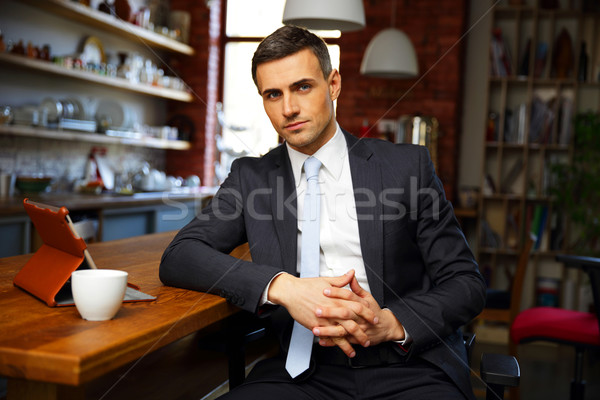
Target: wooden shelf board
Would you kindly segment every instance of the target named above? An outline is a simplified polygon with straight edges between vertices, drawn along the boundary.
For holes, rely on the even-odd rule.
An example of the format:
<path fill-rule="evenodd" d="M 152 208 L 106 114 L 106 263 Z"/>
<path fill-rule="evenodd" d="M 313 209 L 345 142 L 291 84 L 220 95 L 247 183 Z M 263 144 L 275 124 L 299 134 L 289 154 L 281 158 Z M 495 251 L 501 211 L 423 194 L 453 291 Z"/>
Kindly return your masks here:
<path fill-rule="evenodd" d="M 547 196 L 533 196 L 535 197 L 526 196 L 525 200 L 526 199 L 529 202 L 538 202 L 542 203 L 547 202 L 551 202 L 553 199 L 551 197 Z"/>
<path fill-rule="evenodd" d="M 455 208 L 454 211 L 456 217 L 463 218 L 476 218 L 477 216 L 477 209 L 475 208 Z"/>
<path fill-rule="evenodd" d="M 578 10 L 558 9 L 553 10 L 551 9 L 539 9 L 539 16 L 545 18 L 550 18 L 554 17 L 561 18 L 579 18 L 581 14 Z"/>
<path fill-rule="evenodd" d="M 529 149 L 534 150 L 543 150 L 562 151 L 566 151 L 570 150 L 569 145 L 555 144 L 543 144 L 533 143 L 529 145 Z"/>
<path fill-rule="evenodd" d="M 526 146 L 526 144 L 522 143 L 516 143 L 508 142 L 504 142 L 503 144 L 502 142 L 502 147 L 504 147 L 504 149 L 515 150 L 523 150 Z"/>
<path fill-rule="evenodd" d="M 153 138 L 142 138 L 138 139 L 130 138 L 113 137 L 102 134 L 77 131 L 55 130 L 34 127 L 30 126 L 8 125 L 0 125 L 0 134 L 11 135 L 25 137 L 30 137 L 69 141 L 87 142 L 105 144 L 118 144 L 141 147 L 164 149 L 183 150 L 187 150 L 191 148 L 191 144 L 186 141 L 157 139 Z"/>
<path fill-rule="evenodd" d="M 505 149 L 511 149 L 522 150 L 527 147 L 530 150 L 540 150 L 563 151 L 567 151 L 570 149 L 569 145 L 559 144 L 551 144 L 529 143 L 524 144 L 522 143 L 511 143 L 492 141 L 494 142 L 486 141 L 485 145 L 487 149 L 497 149 L 501 147 Z"/>
<path fill-rule="evenodd" d="M 101 75 L 83 70 L 71 69 L 46 61 L 31 58 L 24 56 L 6 53 L 0 53 L 0 62 L 15 65 L 50 74 L 58 75 L 102 85 L 116 88 L 128 91 L 135 92 L 162 98 L 184 102 L 193 102 L 193 96 L 189 93 L 184 91 L 157 87 L 141 84 L 132 84 L 126 79 Z"/>
<path fill-rule="evenodd" d="M 495 16 L 502 18 L 515 18 L 518 14 L 522 14 L 524 13 L 528 15 L 533 15 L 535 8 L 531 6 L 523 5 L 503 5 L 501 6 L 495 6 Z"/>
<path fill-rule="evenodd" d="M 512 75 L 510 76 L 503 77 L 497 76 L 490 76 L 489 79 L 490 82 L 500 84 L 505 82 L 511 84 L 519 84 L 524 85 L 528 84 L 529 80 L 529 79 L 528 75 L 527 77 L 517 76 Z"/>
<path fill-rule="evenodd" d="M 42 9 L 48 12 L 88 25 L 94 26 L 124 37 L 130 40 L 139 41 L 151 47 L 187 55 L 193 55 L 195 52 L 193 48 L 188 45 L 170 38 L 121 20 L 111 15 L 99 11 L 74 1 L 62 0 L 24 0 L 29 4 Z"/>
<path fill-rule="evenodd" d="M 534 83 L 539 89 L 539 86 L 543 85 L 555 87 L 564 86 L 575 86 L 578 82 L 573 78 L 560 79 L 554 78 L 536 78 L 534 79 Z"/>
<path fill-rule="evenodd" d="M 491 149 L 497 149 L 501 147 L 507 149 L 512 149 L 523 150 L 526 146 L 526 144 L 520 143 L 512 143 L 500 142 L 496 141 L 490 142 L 489 141 L 485 143 L 486 148 Z"/>
<path fill-rule="evenodd" d="M 506 200 L 520 200 L 523 196 L 519 194 L 513 194 L 493 193 L 495 194 L 487 195 L 483 195 L 483 199 L 486 200 L 495 200 L 499 201 Z"/>

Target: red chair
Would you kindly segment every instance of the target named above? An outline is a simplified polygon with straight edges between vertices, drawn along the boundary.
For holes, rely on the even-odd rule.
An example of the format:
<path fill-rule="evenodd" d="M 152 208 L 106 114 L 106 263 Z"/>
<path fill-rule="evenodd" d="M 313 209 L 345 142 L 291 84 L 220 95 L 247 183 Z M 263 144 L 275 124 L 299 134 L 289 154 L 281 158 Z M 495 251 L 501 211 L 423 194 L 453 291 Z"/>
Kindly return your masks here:
<path fill-rule="evenodd" d="M 536 341 L 546 341 L 574 346 L 575 352 L 575 375 L 571 385 L 570 400 L 584 400 L 585 381 L 583 379 L 583 359 L 584 351 L 589 348 L 600 348 L 600 258 L 565 255 L 559 255 L 555 258 L 569 267 L 581 268 L 589 275 L 592 287 L 595 309 L 595 313 L 574 311 L 551 307 L 536 307 L 525 310 L 518 314 L 512 323 L 510 331 L 511 339 L 515 345 Z"/>

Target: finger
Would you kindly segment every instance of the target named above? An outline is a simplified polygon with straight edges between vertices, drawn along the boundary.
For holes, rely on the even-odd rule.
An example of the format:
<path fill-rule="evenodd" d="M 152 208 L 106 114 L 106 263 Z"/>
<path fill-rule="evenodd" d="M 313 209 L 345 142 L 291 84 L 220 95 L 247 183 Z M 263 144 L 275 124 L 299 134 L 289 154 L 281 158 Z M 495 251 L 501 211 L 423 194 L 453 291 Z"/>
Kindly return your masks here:
<path fill-rule="evenodd" d="M 370 339 L 363 329 L 355 321 L 340 321 L 339 325 L 321 326 L 313 329 L 313 335 L 320 337 L 324 336 L 327 337 L 331 337 L 332 339 L 345 337 L 348 338 L 348 335 L 356 340 L 355 341 L 365 347 L 370 346 Z"/>
<path fill-rule="evenodd" d="M 341 321 L 327 321 L 327 324 L 322 324 L 316 327 L 312 328 L 312 331 L 315 336 L 321 337 L 325 337 L 331 334 L 337 337 L 345 336 L 343 332 L 338 328 Z M 365 321 L 361 321 L 355 322 L 359 329 L 364 332 L 368 336 L 373 327 L 373 325 Z M 346 331 L 345 335 L 348 335 L 350 332 Z M 356 341 L 352 343 L 360 343 Z"/>
<path fill-rule="evenodd" d="M 330 338 L 326 338 L 322 337 L 320 338 L 319 339 L 319 345 L 325 347 L 331 347 L 336 346 L 335 342 Z"/>
<path fill-rule="evenodd" d="M 346 300 L 361 303 L 368 307 L 369 303 L 366 299 L 359 296 L 350 290 L 343 288 L 330 287 L 323 290 L 323 294 L 328 298 Z"/>
<path fill-rule="evenodd" d="M 342 325 L 336 324 L 334 325 L 320 326 L 312 329 L 313 334 L 318 337 L 341 338 L 349 334 L 348 332 Z"/>
<path fill-rule="evenodd" d="M 369 293 L 363 289 L 358 282 L 358 281 L 355 276 L 353 278 L 350 283 L 350 287 L 352 291 L 358 295 L 360 297 L 364 297 L 364 296 Z"/>
<path fill-rule="evenodd" d="M 354 273 L 356 272 L 352 269 L 347 272 L 343 275 L 335 277 L 333 277 L 325 278 L 326 281 L 333 286 L 341 288 L 349 284 L 354 277 Z"/>
<path fill-rule="evenodd" d="M 352 300 L 359 301 L 362 299 L 350 290 L 344 288 L 330 287 L 323 290 L 323 294 L 327 296 L 327 297 L 343 299 L 348 300 Z"/>
<path fill-rule="evenodd" d="M 336 346 L 336 344 L 333 340 L 332 338 L 322 337 L 320 338 L 319 339 L 319 345 L 325 347 L 331 347 Z M 346 338 L 350 344 L 359 344 L 354 338 L 350 337 L 346 337 Z"/>
<path fill-rule="evenodd" d="M 353 320 L 360 323 L 362 320 L 374 324 L 378 324 L 378 318 L 373 310 L 368 305 L 362 302 L 350 301 L 346 301 L 339 307 L 326 307 L 322 306 L 317 308 L 315 311 L 316 316 L 320 318 L 340 320 Z"/>
<path fill-rule="evenodd" d="M 374 311 L 360 303 L 354 302 L 347 302 L 341 307 L 320 307 L 316 309 L 315 313 L 320 319 L 335 320 L 352 320 L 358 323 L 368 322 L 374 324 L 378 323 L 378 319 Z"/>
<path fill-rule="evenodd" d="M 356 322 L 352 321 L 343 321 L 339 323 L 348 333 L 352 337 L 359 343 L 363 346 L 367 348 L 370 344 L 370 340 L 368 336 L 365 332 Z"/>
<path fill-rule="evenodd" d="M 349 342 L 349 341 L 343 338 L 332 338 L 333 342 L 350 358 L 353 358 L 356 354 L 352 346 Z"/>

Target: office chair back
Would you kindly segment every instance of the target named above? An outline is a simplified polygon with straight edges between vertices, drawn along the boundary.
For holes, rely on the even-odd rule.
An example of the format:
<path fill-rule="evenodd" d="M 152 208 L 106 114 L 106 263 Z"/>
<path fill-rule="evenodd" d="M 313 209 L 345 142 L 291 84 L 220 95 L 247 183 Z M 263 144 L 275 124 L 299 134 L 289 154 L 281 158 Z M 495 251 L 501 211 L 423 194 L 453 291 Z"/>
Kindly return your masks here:
<path fill-rule="evenodd" d="M 594 298 L 595 312 L 582 312 L 553 307 L 535 307 L 525 310 L 517 315 L 511 326 L 511 345 L 516 349 L 516 344 L 536 341 L 546 341 L 574 346 L 575 352 L 575 375 L 571 385 L 570 400 L 584 400 L 585 381 L 583 379 L 583 359 L 584 351 L 588 348 L 600 348 L 600 258 L 596 258 L 566 255 L 559 255 L 555 258 L 569 267 L 574 267 L 582 269 L 589 275 Z"/>

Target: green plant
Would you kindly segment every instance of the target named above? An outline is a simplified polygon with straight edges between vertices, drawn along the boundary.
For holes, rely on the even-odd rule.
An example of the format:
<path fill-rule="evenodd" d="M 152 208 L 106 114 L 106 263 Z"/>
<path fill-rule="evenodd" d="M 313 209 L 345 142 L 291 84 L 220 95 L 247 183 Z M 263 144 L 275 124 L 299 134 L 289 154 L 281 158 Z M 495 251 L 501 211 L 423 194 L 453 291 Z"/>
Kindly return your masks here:
<path fill-rule="evenodd" d="M 568 245 L 569 251 L 584 255 L 600 255 L 600 114 L 588 112 L 576 115 L 574 122 L 574 147 L 572 160 L 571 164 L 555 164 L 551 166 L 554 177 L 554 183 L 550 188 L 550 192 L 554 197 L 556 206 L 570 222 L 573 242 Z"/>

